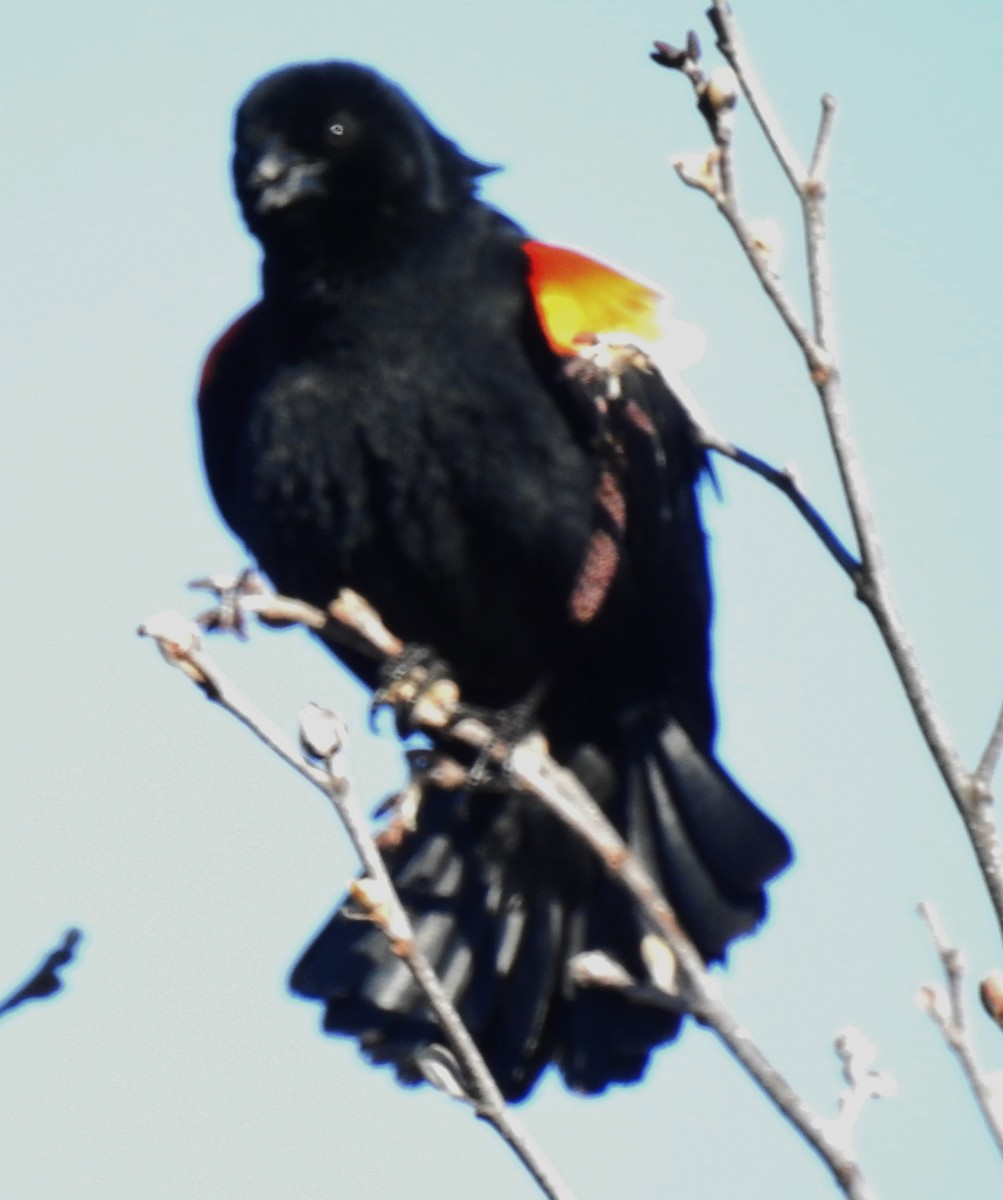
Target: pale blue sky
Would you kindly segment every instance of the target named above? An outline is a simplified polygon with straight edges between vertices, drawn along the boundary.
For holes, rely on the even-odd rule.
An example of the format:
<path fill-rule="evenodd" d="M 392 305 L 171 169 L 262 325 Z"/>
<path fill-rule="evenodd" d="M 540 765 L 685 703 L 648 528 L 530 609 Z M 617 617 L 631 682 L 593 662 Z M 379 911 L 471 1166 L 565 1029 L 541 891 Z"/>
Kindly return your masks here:
<path fill-rule="evenodd" d="M 259 73 L 293 59 L 353 56 L 399 80 L 473 156 L 506 165 L 487 193 L 541 237 L 587 247 L 667 285 L 680 315 L 707 330 L 709 354 L 690 377 L 723 432 L 778 463 L 796 463 L 813 498 L 845 529 L 818 412 L 799 360 L 709 203 L 677 183 L 666 158 L 707 142 L 684 82 L 645 61 L 652 38 L 680 41 L 692 25 L 711 51 L 702 5 L 513 0 L 505 5 L 370 3 L 60 3 L 44 0 L 1 18 L 4 396 L 0 462 L 7 605 L 0 864 L 0 992 L 72 923 L 88 935 L 63 995 L 0 1023 L 0 1194 L 13 1200 L 324 1200 L 328 1197 L 530 1198 L 535 1189 L 491 1132 L 439 1095 L 404 1091 L 317 1031 L 319 1011 L 284 995 L 284 975 L 354 870 L 344 837 L 318 798 L 162 666 L 133 628 L 165 604 L 195 610 L 184 580 L 243 563 L 203 489 L 192 417 L 191 394 L 204 346 L 256 292 L 256 250 L 237 222 L 226 175 L 231 107 Z M 798 864 L 774 889 L 771 925 L 733 953 L 726 994 L 781 1068 L 820 1108 L 832 1109 L 839 1081 L 830 1040 L 844 1022 L 863 1027 L 902 1086 L 899 1098 L 873 1106 L 860 1133 L 864 1159 L 879 1194 L 922 1200 L 997 1189 L 1001 1172 L 948 1055 L 911 997 L 938 969 L 912 908 L 932 898 L 979 973 L 1000 962 L 1000 948 L 958 823 L 915 732 L 874 631 L 840 575 L 779 495 L 725 463 L 721 499 L 706 495 L 719 594 L 716 639 L 724 760 L 794 838 Z M 1003 18 L 993 3 L 748 0 L 737 8 L 775 102 L 805 152 L 825 89 L 841 100 L 833 152 L 831 217 L 846 383 L 902 609 L 967 758 L 978 754 L 1003 692 L 998 280 L 1003 276 L 998 78 Z M 705 1033 L 691 1028 L 637 1087 L 585 1102 L 549 1079 L 523 1112 L 581 1198 L 831 1196 L 827 1175 Z M 333 663 L 298 634 L 260 634 L 248 646 L 218 644 L 217 655 L 285 721 L 309 698 L 343 708 L 356 730 L 358 786 L 374 802 L 395 779 L 393 747 L 364 735 L 360 698 Z M 749 212 L 787 223 L 786 276 L 801 295 L 795 213 L 739 113 L 740 157 Z M 975 1013 L 986 1065 L 1003 1063 L 999 1036 Z"/>

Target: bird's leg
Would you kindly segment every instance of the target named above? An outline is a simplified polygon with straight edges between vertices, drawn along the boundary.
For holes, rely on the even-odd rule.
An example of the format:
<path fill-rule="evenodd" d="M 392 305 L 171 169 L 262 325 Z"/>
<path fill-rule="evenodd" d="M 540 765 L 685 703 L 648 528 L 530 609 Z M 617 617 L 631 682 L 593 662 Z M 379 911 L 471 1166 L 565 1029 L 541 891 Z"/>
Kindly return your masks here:
<path fill-rule="evenodd" d="M 379 685 L 373 695 L 370 709 L 371 719 L 382 706 L 393 709 L 398 734 L 403 738 L 420 731 L 430 736 L 455 764 L 461 763 L 466 772 L 462 785 L 476 789 L 496 786 L 505 772 L 505 760 L 509 748 L 531 731 L 547 687 L 545 680 L 538 683 L 521 699 L 503 709 L 486 709 L 462 703 L 450 667 L 429 647 L 413 642 L 382 665 Z M 474 717 L 491 730 L 491 736 L 473 756 L 466 747 L 449 741 L 449 727 L 464 717 Z"/>

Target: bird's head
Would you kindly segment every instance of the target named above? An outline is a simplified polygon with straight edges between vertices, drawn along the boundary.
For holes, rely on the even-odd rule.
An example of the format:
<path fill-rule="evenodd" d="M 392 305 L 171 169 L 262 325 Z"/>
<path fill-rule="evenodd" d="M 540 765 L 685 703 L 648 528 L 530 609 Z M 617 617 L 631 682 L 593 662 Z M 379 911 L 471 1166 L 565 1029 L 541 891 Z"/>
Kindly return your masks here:
<path fill-rule="evenodd" d="M 389 240 L 416 222 L 448 213 L 472 197 L 477 177 L 490 169 L 466 157 L 453 142 L 441 135 L 401 91 L 372 70 L 346 61 L 291 65 L 264 78 L 251 89 L 236 112 L 233 170 L 235 188 L 247 226 L 265 246 L 295 243 L 347 247 L 376 240 Z"/>

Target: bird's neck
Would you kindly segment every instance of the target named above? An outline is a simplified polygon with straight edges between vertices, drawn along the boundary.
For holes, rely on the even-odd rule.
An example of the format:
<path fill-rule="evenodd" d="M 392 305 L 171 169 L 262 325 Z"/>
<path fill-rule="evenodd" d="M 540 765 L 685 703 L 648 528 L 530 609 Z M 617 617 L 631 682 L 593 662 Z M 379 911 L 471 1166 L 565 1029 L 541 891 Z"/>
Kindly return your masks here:
<path fill-rule="evenodd" d="M 309 312 L 326 311 L 338 308 L 339 297 L 345 292 L 346 270 L 335 261 L 326 262 L 272 250 L 264 256 L 261 271 L 262 289 L 265 299 L 280 309 L 300 317 Z"/>

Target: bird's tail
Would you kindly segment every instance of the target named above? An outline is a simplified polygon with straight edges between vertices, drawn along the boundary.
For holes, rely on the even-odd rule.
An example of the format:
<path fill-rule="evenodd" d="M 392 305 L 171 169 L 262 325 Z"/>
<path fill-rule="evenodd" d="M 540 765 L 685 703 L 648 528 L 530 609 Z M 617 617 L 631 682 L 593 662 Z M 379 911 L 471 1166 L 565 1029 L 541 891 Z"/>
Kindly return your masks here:
<path fill-rule="evenodd" d="M 586 951 L 599 951 L 642 980 L 647 976 L 640 945 L 645 927 L 632 902 L 616 882 L 605 876 L 593 854 L 530 796 L 432 791 L 423 800 L 416 829 L 384 855 L 414 925 L 418 947 L 426 954 L 507 1098 L 522 1099 L 549 1063 L 557 1064 L 570 1088 L 590 1093 L 641 1077 L 653 1047 L 676 1036 L 680 1015 L 633 1001 L 615 989 L 576 982 L 569 965 Z M 721 959 L 730 940 L 751 930 L 766 914 L 764 884 L 790 862 L 788 841 L 710 756 L 697 748 L 679 724 L 647 722 L 624 733 L 619 758 L 619 784 L 603 804 L 608 814 L 658 881 L 705 960 Z M 422 1079 L 420 1051 L 442 1039 L 420 990 L 381 932 L 343 905 L 307 950 L 291 975 L 292 991 L 325 1004 L 325 1031 L 354 1037 L 372 1061 L 394 1064 L 403 1083 Z"/>

